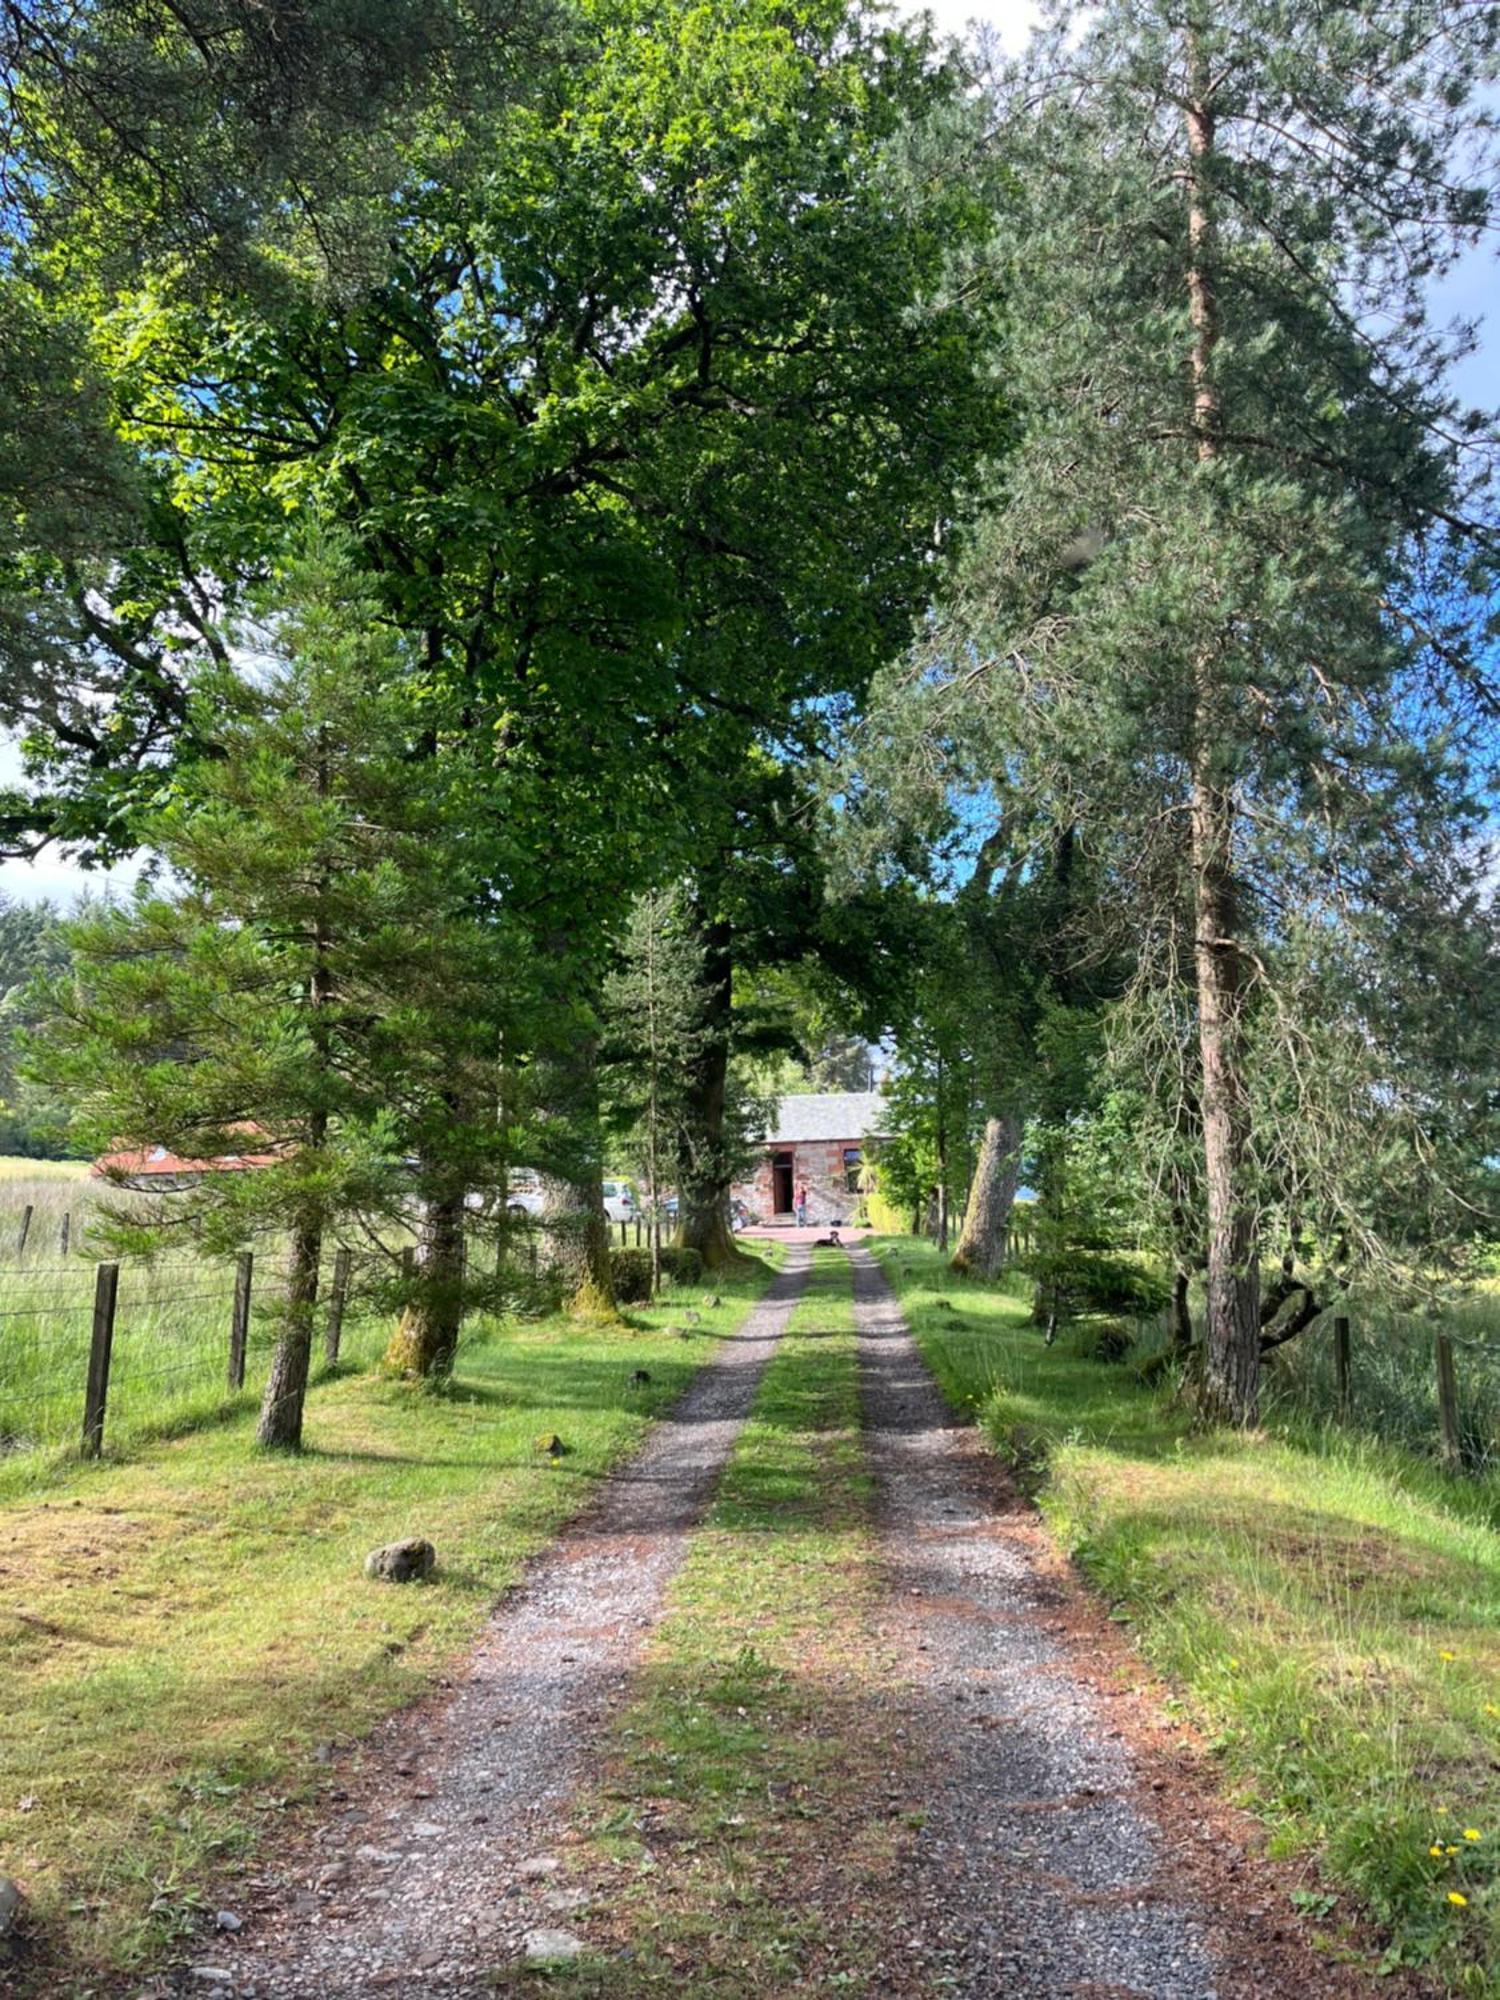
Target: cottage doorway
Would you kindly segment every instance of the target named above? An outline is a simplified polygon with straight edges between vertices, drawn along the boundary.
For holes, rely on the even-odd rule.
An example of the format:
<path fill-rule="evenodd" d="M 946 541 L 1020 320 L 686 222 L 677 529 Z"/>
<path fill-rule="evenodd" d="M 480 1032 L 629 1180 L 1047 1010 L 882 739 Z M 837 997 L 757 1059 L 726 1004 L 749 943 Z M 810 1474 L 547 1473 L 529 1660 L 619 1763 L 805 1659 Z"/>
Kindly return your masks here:
<path fill-rule="evenodd" d="M 773 1201 L 773 1212 L 777 1214 L 791 1214 L 794 1208 L 794 1155 L 790 1151 L 774 1153 L 772 1159 Z"/>

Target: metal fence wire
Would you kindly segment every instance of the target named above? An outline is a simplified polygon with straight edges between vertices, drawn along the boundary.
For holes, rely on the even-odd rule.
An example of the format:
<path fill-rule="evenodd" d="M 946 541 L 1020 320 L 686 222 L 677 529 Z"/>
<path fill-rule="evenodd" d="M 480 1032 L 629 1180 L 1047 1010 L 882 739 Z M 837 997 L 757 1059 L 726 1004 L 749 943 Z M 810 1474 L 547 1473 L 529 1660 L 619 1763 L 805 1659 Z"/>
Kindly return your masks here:
<path fill-rule="evenodd" d="M 0 1265 L 0 1457 L 74 1446 L 96 1457 L 107 1439 L 116 1445 L 214 1418 L 240 1396 L 261 1388 L 277 1338 L 276 1318 L 287 1297 L 287 1281 L 272 1259 L 246 1253 L 234 1261 L 130 1259 L 96 1264 L 13 1262 Z M 351 1252 L 339 1250 L 321 1273 L 314 1353 L 335 1362 L 350 1331 L 364 1316 L 354 1297 L 358 1275 Z"/>

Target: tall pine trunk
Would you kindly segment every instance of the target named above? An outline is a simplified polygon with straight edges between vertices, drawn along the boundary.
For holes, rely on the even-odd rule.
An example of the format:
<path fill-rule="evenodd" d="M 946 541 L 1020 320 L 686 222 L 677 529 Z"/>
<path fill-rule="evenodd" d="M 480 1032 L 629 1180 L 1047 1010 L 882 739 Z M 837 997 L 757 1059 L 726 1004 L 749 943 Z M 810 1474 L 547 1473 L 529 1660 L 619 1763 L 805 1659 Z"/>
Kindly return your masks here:
<path fill-rule="evenodd" d="M 383 1364 L 389 1371 L 421 1378 L 441 1378 L 451 1373 L 459 1345 L 464 1305 L 466 1217 L 465 1190 L 460 1186 L 428 1196 L 423 1204 L 417 1250 L 418 1292 L 406 1307 L 386 1351 Z"/>
<path fill-rule="evenodd" d="M 731 1035 L 733 933 L 727 921 L 715 920 L 702 924 L 705 993 L 703 1027 L 684 1098 L 683 1136 L 679 1157 L 679 1207 L 677 1245 L 698 1251 L 706 1270 L 725 1270 L 741 1260 L 728 1220 L 731 1178 L 726 1126 Z"/>
<path fill-rule="evenodd" d="M 257 1429 L 257 1444 L 271 1448 L 297 1449 L 301 1442 L 305 1397 L 309 1377 L 324 1220 L 320 1210 L 310 1210 L 298 1222 L 292 1232 L 288 1273 L 288 1289 L 279 1336 L 274 1350 Z"/>
<path fill-rule="evenodd" d="M 1011 1215 L 1020 1174 L 1022 1130 L 1020 1120 L 1011 1113 L 987 1118 L 958 1243 L 951 1261 L 954 1270 L 993 1278 L 1002 1269 L 1008 1252 Z"/>
<path fill-rule="evenodd" d="M 258 1421 L 257 1441 L 260 1446 L 285 1449 L 300 1448 L 306 1392 L 309 1378 L 323 1233 L 328 1219 L 324 1204 L 306 1190 L 292 1227 L 289 1256 L 287 1297 Z M 308 991 L 309 1031 L 320 1078 L 327 1082 L 331 1066 L 327 1010 L 334 996 L 327 917 L 328 871 L 322 868 L 317 875 L 318 901 L 315 910 Z M 307 1151 L 316 1156 L 326 1143 L 329 1121 L 326 1110 L 318 1107 L 308 1120 Z M 325 732 L 321 732 L 316 791 L 321 799 L 330 795 L 330 775 Z"/>
<path fill-rule="evenodd" d="M 1197 1007 L 1202 1067 L 1202 1105 L 1208 1240 L 1205 1364 L 1200 1394 L 1204 1413 L 1217 1421 L 1251 1425 L 1258 1417 L 1259 1349 L 1259 1279 L 1254 1211 L 1249 1187 L 1250 1121 L 1244 1066 L 1243 1019 L 1246 981 L 1234 871 L 1235 799 L 1221 772 L 1222 704 L 1212 654 L 1196 660 L 1191 805 Z M 1223 414 L 1213 366 L 1219 330 L 1215 285 L 1216 229 L 1213 207 L 1215 125 L 1207 63 L 1198 34 L 1189 29 L 1186 48 L 1189 85 L 1186 124 L 1189 163 L 1188 290 L 1192 338 L 1190 368 L 1196 450 L 1207 466 L 1219 456 Z"/>

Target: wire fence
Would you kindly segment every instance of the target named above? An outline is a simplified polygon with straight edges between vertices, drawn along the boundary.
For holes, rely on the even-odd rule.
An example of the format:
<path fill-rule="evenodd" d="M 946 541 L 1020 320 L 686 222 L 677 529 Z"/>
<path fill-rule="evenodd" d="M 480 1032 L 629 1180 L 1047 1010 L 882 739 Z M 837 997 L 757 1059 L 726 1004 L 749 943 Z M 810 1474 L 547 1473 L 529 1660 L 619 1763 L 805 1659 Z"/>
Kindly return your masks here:
<path fill-rule="evenodd" d="M 1439 1458 L 1447 1467 L 1483 1473 L 1500 1470 L 1500 1298 L 1481 1296 L 1452 1304 L 1437 1321 L 1417 1313 L 1375 1307 L 1321 1321 L 1276 1355 L 1267 1375 L 1266 1404 L 1271 1412 L 1338 1424 L 1392 1445 Z"/>
<path fill-rule="evenodd" d="M 283 1321 L 288 1288 L 274 1251 L 232 1259 L 140 1259 L 0 1264 L 0 1457 L 72 1446 L 96 1456 L 106 1439 L 121 1444 L 211 1421 L 261 1389 Z M 315 1352 L 326 1362 L 366 1364 L 384 1330 L 349 1251 L 339 1250 L 322 1273 L 314 1324 Z"/>

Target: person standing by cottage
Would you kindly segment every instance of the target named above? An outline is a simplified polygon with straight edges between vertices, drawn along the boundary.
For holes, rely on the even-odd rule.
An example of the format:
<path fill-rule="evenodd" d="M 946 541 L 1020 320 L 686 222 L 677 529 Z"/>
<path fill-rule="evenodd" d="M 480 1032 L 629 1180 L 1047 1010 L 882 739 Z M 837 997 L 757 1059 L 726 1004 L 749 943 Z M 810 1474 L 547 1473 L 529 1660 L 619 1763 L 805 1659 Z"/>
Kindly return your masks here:
<path fill-rule="evenodd" d="M 805 1180 L 800 1180 L 796 1186 L 794 1199 L 795 1219 L 797 1227 L 804 1227 L 807 1220 L 808 1188 Z"/>

